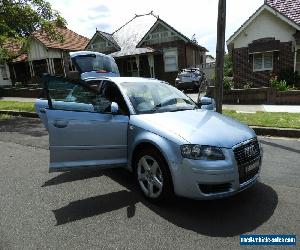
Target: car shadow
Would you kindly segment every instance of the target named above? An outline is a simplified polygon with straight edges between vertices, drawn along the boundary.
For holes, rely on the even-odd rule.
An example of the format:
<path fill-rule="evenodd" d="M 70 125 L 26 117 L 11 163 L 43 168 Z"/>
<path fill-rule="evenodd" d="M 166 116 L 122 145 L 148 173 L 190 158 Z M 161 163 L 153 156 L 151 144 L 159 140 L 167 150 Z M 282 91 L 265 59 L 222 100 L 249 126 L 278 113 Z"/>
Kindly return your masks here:
<path fill-rule="evenodd" d="M 45 182 L 42 186 L 43 187 L 55 185 L 81 180 L 97 177 L 99 177 L 103 175 L 103 171 L 99 171 L 99 169 L 93 169 L 89 170 L 78 170 L 70 172 L 65 172 L 61 174 L 60 174 L 53 178 Z"/>
<path fill-rule="evenodd" d="M 158 215 L 175 225 L 201 234 L 216 237 L 228 237 L 242 234 L 254 230 L 268 220 L 272 215 L 277 206 L 278 201 L 278 197 L 275 191 L 269 186 L 263 183 L 259 183 L 252 188 L 232 197 L 224 199 L 207 201 L 198 201 L 181 198 L 175 198 L 166 203 L 152 204 L 145 200 L 134 183 L 132 174 L 122 169 L 116 169 L 112 170 L 98 171 L 98 176 L 103 175 L 107 176 L 121 185 L 126 189 L 124 190 L 72 202 L 63 207 L 53 210 L 58 225 L 62 225 L 67 223 L 102 214 L 111 211 L 127 207 L 127 218 L 135 216 L 136 204 L 140 202 Z M 70 181 L 79 179 L 78 175 L 75 173 L 63 173 L 61 177 L 57 176 L 52 180 L 47 181 L 53 185 Z M 96 176 L 97 171 L 90 175 L 85 175 L 87 178 Z"/>
<path fill-rule="evenodd" d="M 20 134 L 28 135 L 34 137 L 41 137 L 47 135 L 48 135 L 48 133 L 41 122 L 40 119 L 33 118 L 17 117 L 11 117 L 10 119 L 4 120 L 0 120 L 0 132 L 16 132 Z"/>
<path fill-rule="evenodd" d="M 293 148 L 282 145 L 277 143 L 266 141 L 262 139 L 258 140 L 263 144 L 268 145 L 274 147 L 275 147 L 289 151 L 300 154 L 300 150 L 298 149 Z"/>

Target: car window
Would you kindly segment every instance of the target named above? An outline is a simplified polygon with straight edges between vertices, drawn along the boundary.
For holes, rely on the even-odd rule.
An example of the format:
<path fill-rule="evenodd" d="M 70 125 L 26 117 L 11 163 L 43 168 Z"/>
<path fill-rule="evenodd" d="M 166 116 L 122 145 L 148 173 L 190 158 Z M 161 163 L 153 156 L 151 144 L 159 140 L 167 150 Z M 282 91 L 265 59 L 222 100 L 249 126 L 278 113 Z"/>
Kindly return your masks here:
<path fill-rule="evenodd" d="M 52 101 L 54 109 L 60 109 L 72 111 L 83 111 L 105 113 L 110 113 L 110 107 L 112 102 L 116 102 L 119 107 L 119 113 L 125 115 L 129 115 L 129 110 L 127 105 L 119 89 L 115 83 L 108 81 L 95 81 L 79 82 L 69 79 L 61 77 L 50 77 L 47 82 L 50 97 Z"/>
<path fill-rule="evenodd" d="M 105 96 L 101 96 L 99 93 L 101 81 L 97 82 L 99 83 L 94 82 L 91 84 L 85 84 L 83 85 L 78 82 L 69 79 L 56 77 L 52 77 L 47 81 L 49 93 L 54 109 L 60 109 L 74 111 L 81 111 L 96 112 L 105 113 L 109 112 L 110 108 L 110 102 Z"/>
<path fill-rule="evenodd" d="M 103 83 L 100 90 L 100 95 L 105 97 L 106 99 L 110 101 L 110 103 L 113 102 L 117 103 L 119 107 L 119 110 L 120 114 L 127 115 L 129 115 L 129 110 L 127 105 L 121 92 L 116 84 L 112 82 L 108 81 L 103 81 Z"/>
<path fill-rule="evenodd" d="M 194 102 L 180 91 L 173 87 L 167 84 L 163 83 L 159 81 L 154 81 L 150 82 L 127 82 L 121 83 L 121 85 L 133 106 L 135 110 L 138 114 L 159 112 L 178 111 L 186 109 L 193 109 L 197 108 Z"/>

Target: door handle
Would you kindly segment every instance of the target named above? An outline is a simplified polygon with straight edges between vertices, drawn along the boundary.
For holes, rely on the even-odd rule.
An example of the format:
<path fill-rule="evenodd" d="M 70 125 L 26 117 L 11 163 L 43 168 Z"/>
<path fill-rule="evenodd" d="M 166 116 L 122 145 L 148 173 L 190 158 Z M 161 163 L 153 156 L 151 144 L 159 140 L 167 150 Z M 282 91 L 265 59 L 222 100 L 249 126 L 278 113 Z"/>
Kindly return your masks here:
<path fill-rule="evenodd" d="M 64 128 L 68 126 L 68 122 L 67 121 L 57 120 L 53 122 L 53 125 L 58 128 Z"/>
<path fill-rule="evenodd" d="M 39 113 L 46 113 L 46 112 L 45 108 L 41 108 L 39 111 L 41 112 Z"/>

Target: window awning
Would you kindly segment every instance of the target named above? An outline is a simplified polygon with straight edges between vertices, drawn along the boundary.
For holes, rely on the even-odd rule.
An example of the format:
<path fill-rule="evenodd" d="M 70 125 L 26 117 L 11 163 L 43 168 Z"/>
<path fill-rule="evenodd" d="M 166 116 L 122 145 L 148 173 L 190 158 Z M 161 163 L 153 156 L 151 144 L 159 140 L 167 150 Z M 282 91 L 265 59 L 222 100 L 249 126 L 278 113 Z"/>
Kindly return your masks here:
<path fill-rule="evenodd" d="M 271 39 L 261 39 L 263 40 L 258 40 L 254 41 L 250 44 L 249 44 L 248 48 L 249 50 L 249 54 L 264 52 L 279 51 L 280 49 L 280 42 L 279 40 Z"/>

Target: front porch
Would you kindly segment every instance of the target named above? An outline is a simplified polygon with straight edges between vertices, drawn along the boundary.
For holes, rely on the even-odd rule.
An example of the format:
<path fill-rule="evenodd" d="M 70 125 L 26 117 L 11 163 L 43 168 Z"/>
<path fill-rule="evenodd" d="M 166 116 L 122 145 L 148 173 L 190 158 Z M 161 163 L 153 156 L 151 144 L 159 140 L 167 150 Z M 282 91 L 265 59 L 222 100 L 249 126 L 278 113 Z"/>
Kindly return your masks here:
<path fill-rule="evenodd" d="M 143 55 L 138 55 L 130 56 L 115 58 L 117 64 L 119 69 L 120 73 L 121 76 L 130 77 L 141 77 L 154 78 L 156 77 L 155 72 L 155 68 L 154 55 L 152 54 L 145 54 L 147 55 L 141 54 Z"/>

